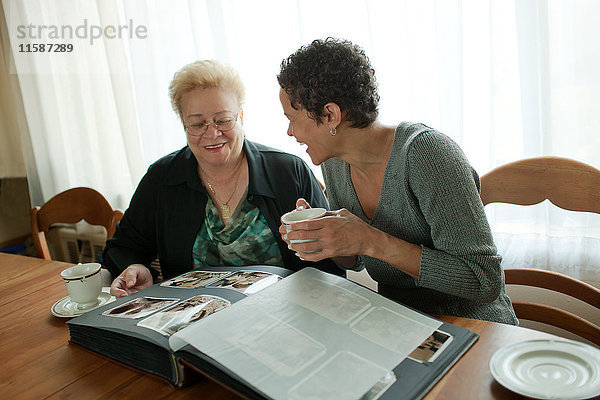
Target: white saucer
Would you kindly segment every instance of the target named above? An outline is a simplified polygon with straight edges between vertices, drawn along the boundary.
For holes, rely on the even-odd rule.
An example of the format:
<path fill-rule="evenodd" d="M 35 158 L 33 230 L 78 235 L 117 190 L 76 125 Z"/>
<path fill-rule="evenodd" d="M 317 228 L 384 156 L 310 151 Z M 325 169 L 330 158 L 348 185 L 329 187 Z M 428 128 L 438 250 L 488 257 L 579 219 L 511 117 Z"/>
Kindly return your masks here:
<path fill-rule="evenodd" d="M 489 365 L 492 375 L 500 384 L 516 393 L 536 399 L 587 399 L 600 395 L 600 350 L 589 345 L 565 339 L 563 340 L 534 340 L 517 343 L 506 346 L 496 351 L 491 358 Z"/>
<path fill-rule="evenodd" d="M 77 308 L 77 303 L 71 301 L 70 297 L 67 296 L 58 301 L 51 307 L 51 314 L 57 317 L 70 318 L 78 316 L 84 313 L 92 310 L 115 300 L 115 297 L 110 295 L 110 287 L 102 287 L 102 293 L 99 295 L 97 304 L 88 308 L 82 309 Z"/>

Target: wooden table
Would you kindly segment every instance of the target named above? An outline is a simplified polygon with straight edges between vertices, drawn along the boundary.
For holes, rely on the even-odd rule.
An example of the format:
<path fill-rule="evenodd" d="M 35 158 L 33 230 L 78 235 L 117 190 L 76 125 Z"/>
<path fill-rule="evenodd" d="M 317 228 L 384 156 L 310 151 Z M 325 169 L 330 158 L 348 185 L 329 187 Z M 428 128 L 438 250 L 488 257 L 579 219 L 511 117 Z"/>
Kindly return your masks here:
<path fill-rule="evenodd" d="M 66 295 L 66 289 L 59 273 L 71 264 L 0 253 L 0 378 L 0 393 L 4 399 L 144 399 L 238 399 L 239 397 L 220 385 L 205 378 L 184 389 L 174 389 L 161 379 L 125 367 L 68 343 L 69 335 L 66 320 L 52 316 L 49 310 L 55 302 Z M 502 346 L 523 340 L 557 338 L 551 335 L 529 329 L 470 319 L 451 317 L 441 317 L 445 321 L 466 328 L 479 334 L 480 338 L 427 395 L 425 399 L 512 399 L 521 397 L 502 387 L 491 376 L 488 366 L 491 355 Z"/>

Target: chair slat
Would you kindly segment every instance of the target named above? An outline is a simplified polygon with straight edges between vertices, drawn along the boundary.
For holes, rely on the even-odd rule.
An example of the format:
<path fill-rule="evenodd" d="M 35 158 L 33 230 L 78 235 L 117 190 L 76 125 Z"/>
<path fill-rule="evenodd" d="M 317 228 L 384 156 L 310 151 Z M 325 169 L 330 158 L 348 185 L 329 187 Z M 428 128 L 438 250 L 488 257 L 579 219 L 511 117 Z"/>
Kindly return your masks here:
<path fill-rule="evenodd" d="M 515 312 L 520 319 L 539 322 L 558 327 L 575 334 L 592 342 L 600 347 L 600 327 L 574 314 L 562 309 L 555 307 L 538 303 L 517 301 L 513 301 L 513 305 Z"/>

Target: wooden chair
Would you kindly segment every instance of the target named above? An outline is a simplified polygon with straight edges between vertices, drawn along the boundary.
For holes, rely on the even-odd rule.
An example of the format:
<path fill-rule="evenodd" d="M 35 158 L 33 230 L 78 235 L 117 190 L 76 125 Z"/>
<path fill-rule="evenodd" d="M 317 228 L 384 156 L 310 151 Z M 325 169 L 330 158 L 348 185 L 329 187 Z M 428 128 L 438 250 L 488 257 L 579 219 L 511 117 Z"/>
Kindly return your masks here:
<path fill-rule="evenodd" d="M 484 205 L 495 202 L 522 205 L 534 205 L 547 199 L 557 206 L 567 210 L 600 213 L 600 171 L 584 163 L 560 157 L 539 157 L 516 161 L 499 167 L 481 177 L 481 198 Z M 600 310 L 600 290 L 586 283 L 559 273 L 536 269 L 521 269 L 505 268 L 506 284 L 523 285 L 543 288 L 562 293 L 583 301 Z M 512 301 L 517 318 L 544 323 L 561 328 L 588 340 L 600 346 L 600 326 L 570 312 L 550 305 L 534 302 Z"/>
<path fill-rule="evenodd" d="M 107 237 L 111 237 L 114 233 L 118 222 L 123 217 L 123 212 L 119 210 L 113 210 L 109 203 L 100 193 L 93 189 L 85 187 L 77 187 L 57 194 L 42 206 L 33 207 L 31 211 L 31 229 L 37 256 L 50 261 L 51 257 L 45 235 L 52 224 L 61 223 L 73 224 L 83 220 L 92 225 L 100 225 L 106 227 Z"/>

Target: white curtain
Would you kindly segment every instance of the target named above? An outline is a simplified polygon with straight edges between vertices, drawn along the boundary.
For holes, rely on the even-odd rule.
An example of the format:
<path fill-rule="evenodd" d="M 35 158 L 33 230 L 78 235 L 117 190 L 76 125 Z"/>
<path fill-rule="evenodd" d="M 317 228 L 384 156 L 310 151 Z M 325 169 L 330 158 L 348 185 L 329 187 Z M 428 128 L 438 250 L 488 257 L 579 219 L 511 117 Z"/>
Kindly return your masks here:
<path fill-rule="evenodd" d="M 14 64 L 10 68 L 17 73 L 29 132 L 23 143 L 31 142 L 32 154 L 26 154 L 27 173 L 31 188 L 31 200 L 34 205 L 40 205 L 59 192 L 75 186 L 91 186 L 103 193 L 115 208 L 125 207 L 145 168 L 142 154 L 134 92 L 128 68 L 126 42 L 113 40 L 91 40 L 87 31 L 87 38 L 77 38 L 77 31 L 64 41 L 50 40 L 43 33 L 49 34 L 51 26 L 55 26 L 62 35 L 62 26 L 73 27 L 120 23 L 121 15 L 116 2 L 59 0 L 55 1 L 3 1 L 5 17 L 9 33 Z M 49 48 L 49 44 L 67 43 L 72 45 L 72 52 L 22 52 L 20 45 L 43 44 Z M 32 32 L 26 39 L 19 39 L 20 32 Z M 80 37 L 86 31 L 81 28 Z"/>
<path fill-rule="evenodd" d="M 81 24 L 82 18 L 99 25 L 132 23 L 147 28 L 147 37 L 104 38 L 91 45 L 77 42 L 77 51 L 39 67 L 46 72 L 19 76 L 44 198 L 79 183 L 96 187 L 108 194 L 114 206 L 125 207 L 130 195 L 146 166 L 161 156 L 186 144 L 179 121 L 169 105 L 167 88 L 174 71 L 195 59 L 216 58 L 237 68 L 247 85 L 248 99 L 244 109 L 246 137 L 300 155 L 311 164 L 303 149 L 285 134 L 287 125 L 280 109 L 276 76 L 282 59 L 310 40 L 332 36 L 347 38 L 364 47 L 375 68 L 380 88 L 382 121 L 393 124 L 403 120 L 422 121 L 456 139 L 481 175 L 501 164 L 525 157 L 552 155 L 569 157 L 600 168 L 600 73 L 600 53 L 596 38 L 600 37 L 600 2 L 592 0 L 565 1 L 551 0 L 406 0 L 402 1 L 370 0 L 203 0 L 4 1 L 16 9 L 7 23 Z M 533 263 L 586 279 L 598 280 L 600 223 L 596 217 L 565 214 L 543 204 L 530 211 L 507 209 L 491 205 L 486 208 L 506 265 Z M 516 250 L 514 244 L 530 243 Z M 573 252 L 583 255 L 574 261 Z M 536 239 L 525 243 L 524 237 Z"/>

